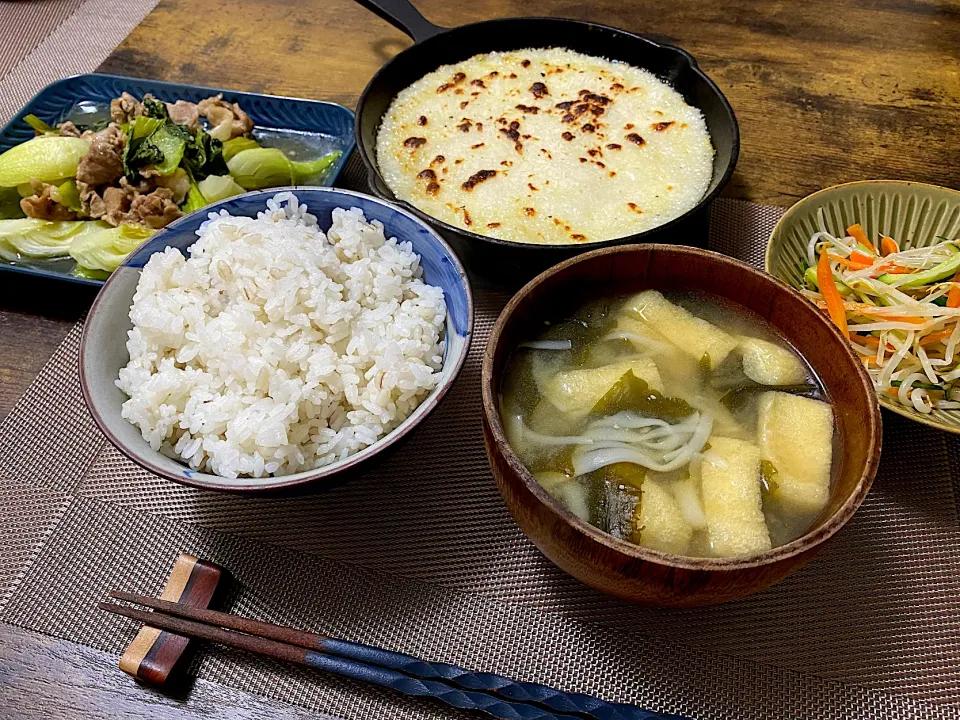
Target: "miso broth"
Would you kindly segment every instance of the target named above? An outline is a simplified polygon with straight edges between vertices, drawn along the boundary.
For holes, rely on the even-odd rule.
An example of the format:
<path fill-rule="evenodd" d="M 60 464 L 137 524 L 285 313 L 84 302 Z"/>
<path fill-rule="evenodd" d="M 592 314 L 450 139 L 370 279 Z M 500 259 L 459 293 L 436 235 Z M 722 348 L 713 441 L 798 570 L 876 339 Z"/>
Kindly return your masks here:
<path fill-rule="evenodd" d="M 501 411 L 508 442 L 544 489 L 574 514 L 613 536 L 656 550 L 685 556 L 734 557 L 753 555 L 803 536 L 827 505 L 831 490 L 834 435 L 833 413 L 819 382 L 793 348 L 763 319 L 742 307 L 707 294 L 670 294 L 647 291 L 635 295 L 601 299 L 584 305 L 573 316 L 545 319 L 540 333 L 517 347 L 507 364 L 502 386 Z"/>

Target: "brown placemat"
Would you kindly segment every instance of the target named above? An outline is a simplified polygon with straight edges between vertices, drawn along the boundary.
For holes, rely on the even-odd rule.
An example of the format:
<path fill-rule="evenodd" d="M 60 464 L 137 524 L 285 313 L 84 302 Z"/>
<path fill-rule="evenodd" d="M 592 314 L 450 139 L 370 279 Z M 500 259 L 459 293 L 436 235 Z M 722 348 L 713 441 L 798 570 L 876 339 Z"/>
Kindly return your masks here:
<path fill-rule="evenodd" d="M 249 499 L 190 490 L 159 479 L 131 464 L 105 441 L 84 408 L 76 373 L 79 326 L 68 337 L 0 429 L 0 620 L 118 653 L 132 637 L 136 626 L 94 608 L 112 587 L 156 594 L 176 553 L 186 551 L 229 568 L 237 578 L 232 611 L 456 663 L 705 719 L 804 718 L 960 718 L 960 527 L 957 510 L 959 441 L 892 415 L 885 415 L 884 455 L 875 487 L 857 515 L 818 559 L 780 585 L 744 601 L 711 608 L 679 611 L 631 607 L 599 595 L 555 569 L 516 528 L 500 500 L 486 462 L 480 431 L 479 362 L 487 335 L 508 294 L 476 287 L 476 332 L 470 356 L 454 389 L 399 453 L 373 472 L 329 494 L 290 499 Z M 202 654 L 191 670 L 201 677 L 351 719 L 467 717 L 438 706 L 220 649 Z M 723 198 L 714 205 L 709 246 L 760 265 L 765 238 L 782 210 Z M 342 184 L 361 187 L 360 164 L 352 157 Z"/>

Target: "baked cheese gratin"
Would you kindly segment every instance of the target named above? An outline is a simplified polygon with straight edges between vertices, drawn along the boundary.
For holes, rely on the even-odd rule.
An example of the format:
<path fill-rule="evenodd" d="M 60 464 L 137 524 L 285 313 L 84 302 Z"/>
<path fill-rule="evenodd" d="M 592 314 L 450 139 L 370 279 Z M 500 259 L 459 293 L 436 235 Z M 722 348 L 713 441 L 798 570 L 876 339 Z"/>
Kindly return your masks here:
<path fill-rule="evenodd" d="M 705 193 L 712 177 L 714 151 L 701 111 L 687 104 L 678 92 L 646 70 L 566 49 L 530 49 L 482 54 L 459 63 L 438 68 L 398 94 L 383 119 L 375 145 L 380 173 L 397 198 L 448 224 L 483 235 L 524 243 L 555 244 L 587 243 L 626 236 L 659 226 L 695 207 Z"/>

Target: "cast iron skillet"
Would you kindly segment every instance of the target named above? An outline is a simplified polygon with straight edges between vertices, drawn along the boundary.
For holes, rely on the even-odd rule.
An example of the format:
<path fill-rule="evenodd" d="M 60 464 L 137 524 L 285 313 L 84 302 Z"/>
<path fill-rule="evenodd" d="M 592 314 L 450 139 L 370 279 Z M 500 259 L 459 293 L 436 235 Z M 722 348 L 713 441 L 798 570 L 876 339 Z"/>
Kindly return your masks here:
<path fill-rule="evenodd" d="M 486 21 L 449 29 L 430 24 L 407 0 L 356 0 L 413 38 L 416 43 L 393 58 L 370 80 L 357 105 L 355 128 L 357 147 L 368 172 L 371 190 L 382 198 L 400 204 L 434 226 L 453 247 L 470 273 L 502 285 L 519 285 L 546 268 L 579 253 L 613 245 L 650 241 L 703 246 L 706 240 L 706 209 L 731 177 L 739 154 L 739 129 L 732 107 L 717 87 L 700 69 L 692 56 L 685 51 L 619 29 L 577 20 L 549 18 L 511 18 Z M 712 182 L 700 203 L 682 216 L 655 229 L 611 240 L 573 245 L 541 245 L 506 241 L 480 235 L 435 219 L 406 202 L 398 201 L 382 178 L 377 165 L 375 145 L 380 122 L 396 94 L 441 65 L 458 62 L 480 53 L 521 49 L 530 47 L 560 47 L 624 62 L 651 71 L 682 94 L 687 103 L 702 110 L 716 151 Z"/>

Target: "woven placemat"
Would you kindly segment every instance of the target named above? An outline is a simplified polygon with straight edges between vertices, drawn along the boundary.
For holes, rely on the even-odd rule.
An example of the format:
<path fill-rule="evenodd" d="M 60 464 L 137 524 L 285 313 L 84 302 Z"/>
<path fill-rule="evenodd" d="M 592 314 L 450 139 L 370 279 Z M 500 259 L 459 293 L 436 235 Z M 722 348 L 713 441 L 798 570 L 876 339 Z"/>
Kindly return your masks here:
<path fill-rule="evenodd" d="M 0 126 L 6 124 L 33 95 L 49 83 L 67 76 L 94 71 L 107 56 L 157 4 L 159 0 L 0 0 Z"/>
<path fill-rule="evenodd" d="M 464 665 L 706 719 L 795 718 L 960 718 L 960 527 L 957 509 L 960 445 L 955 438 L 885 414 L 884 456 L 874 489 L 854 519 L 812 564 L 772 589 L 740 602 L 706 609 L 676 611 L 628 606 L 602 596 L 559 572 L 519 532 L 504 507 L 487 466 L 480 431 L 480 357 L 490 329 L 508 294 L 476 287 L 476 332 L 470 356 L 452 392 L 402 449 L 380 468 L 329 494 L 289 499 L 247 499 L 192 490 L 156 478 L 126 460 L 100 436 L 81 399 L 76 368 L 80 327 L 73 330 L 0 429 L 0 620 L 116 653 L 134 636 L 135 625 L 94 608 L 112 587 L 156 594 L 178 552 L 186 551 L 230 568 L 237 580 L 230 608 L 237 612 Z M 201 677 L 349 719 L 466 717 L 442 707 L 220 649 L 203 653 L 190 670 Z M 766 236 L 782 210 L 723 198 L 714 205 L 709 246 L 759 265 Z M 360 188 L 362 171 L 352 157 L 341 184 Z"/>

